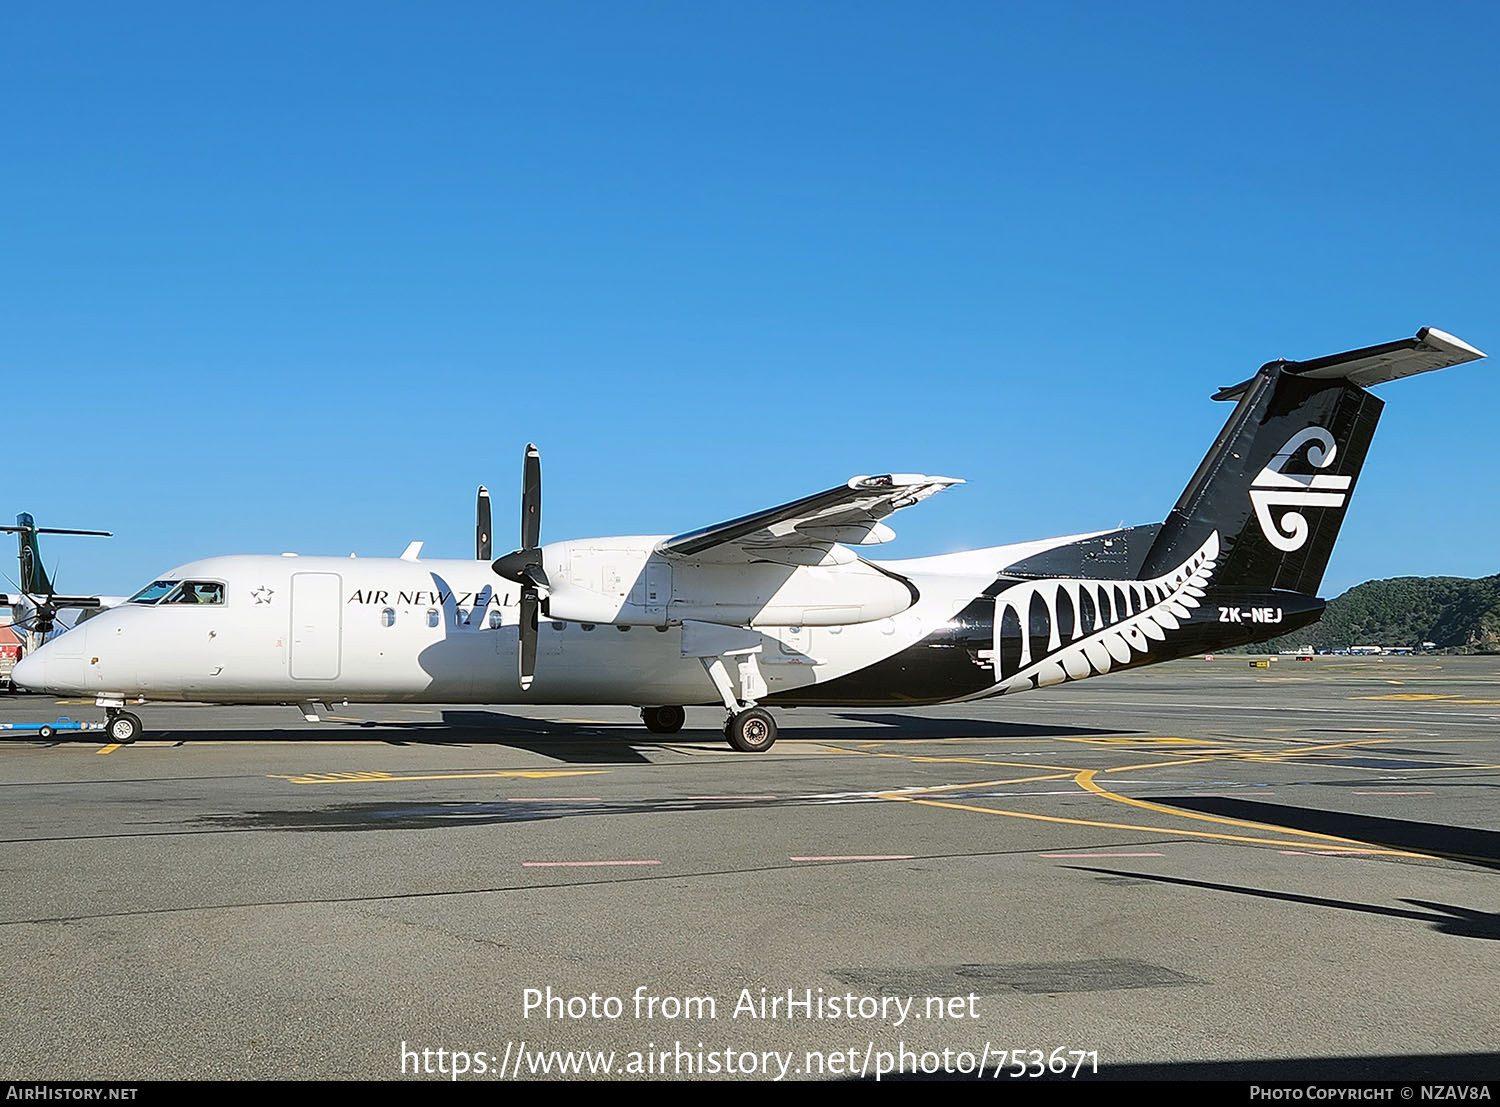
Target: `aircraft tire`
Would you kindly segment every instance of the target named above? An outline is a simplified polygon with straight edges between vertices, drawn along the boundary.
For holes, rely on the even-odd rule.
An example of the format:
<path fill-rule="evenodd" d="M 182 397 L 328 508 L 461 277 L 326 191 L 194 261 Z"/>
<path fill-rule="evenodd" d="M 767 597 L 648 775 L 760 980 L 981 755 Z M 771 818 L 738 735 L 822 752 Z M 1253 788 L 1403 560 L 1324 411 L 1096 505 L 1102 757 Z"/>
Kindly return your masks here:
<path fill-rule="evenodd" d="M 768 710 L 756 707 L 739 712 L 731 717 L 726 724 L 725 735 L 731 747 L 740 752 L 759 753 L 769 750 L 774 744 L 777 734 L 776 722 Z"/>
<path fill-rule="evenodd" d="M 138 717 L 128 712 L 121 712 L 110 717 L 106 727 L 106 732 L 111 742 L 122 745 L 126 745 L 132 743 L 138 739 L 142 732 L 142 724 Z"/>
<path fill-rule="evenodd" d="M 681 730 L 685 722 L 685 711 L 681 706 L 670 705 L 665 706 L 641 708 L 642 719 L 648 730 L 653 733 L 664 734 L 676 733 Z"/>

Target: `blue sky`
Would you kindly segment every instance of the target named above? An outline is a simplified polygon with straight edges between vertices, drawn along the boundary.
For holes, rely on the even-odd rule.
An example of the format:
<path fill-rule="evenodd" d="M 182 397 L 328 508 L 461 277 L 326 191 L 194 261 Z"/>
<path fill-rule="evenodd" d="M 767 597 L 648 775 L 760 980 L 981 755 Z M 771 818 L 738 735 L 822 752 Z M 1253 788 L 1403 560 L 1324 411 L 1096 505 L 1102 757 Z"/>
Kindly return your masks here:
<path fill-rule="evenodd" d="M 44 549 L 67 591 L 127 592 L 180 561 L 229 551 L 396 555 L 414 538 L 433 556 L 470 554 L 474 487 L 494 489 L 498 550 L 514 542 L 522 448 L 537 441 L 544 459 L 543 539 L 683 531 L 831 486 L 858 472 L 915 471 L 966 477 L 970 483 L 898 516 L 891 556 L 913 556 L 1163 518 L 1228 412 L 1207 396 L 1273 357 L 1307 358 L 1440 327 L 1500 355 L 1497 189 L 1500 8 L 1486 4 L 571 3 L 206 5 L 10 4 L 0 45 L 5 170 L 0 175 L 0 354 L 10 435 L 3 515 L 29 509 L 44 525 L 111 528 L 112 540 L 56 539 Z M 1382 388 L 1388 406 L 1323 588 L 1328 596 L 1372 576 L 1500 573 L 1495 502 L 1500 369 L 1486 361 Z"/>

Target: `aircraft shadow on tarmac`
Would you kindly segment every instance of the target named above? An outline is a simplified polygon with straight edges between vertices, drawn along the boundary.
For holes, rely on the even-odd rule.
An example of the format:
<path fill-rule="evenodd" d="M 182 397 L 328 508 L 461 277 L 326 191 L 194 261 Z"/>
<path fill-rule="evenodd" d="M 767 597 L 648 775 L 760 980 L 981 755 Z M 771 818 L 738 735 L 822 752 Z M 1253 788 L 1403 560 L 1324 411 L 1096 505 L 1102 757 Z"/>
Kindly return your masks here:
<path fill-rule="evenodd" d="M 1421 910 L 1391 907 L 1323 897 L 1151 874 L 1142 872 L 1080 866 L 1065 866 L 1079 871 L 1099 874 L 1108 878 L 1127 878 L 1132 882 L 1142 881 L 1226 892 L 1233 894 L 1410 920 L 1428 924 L 1441 934 L 1500 941 L 1500 914 L 1441 904 L 1423 900 L 1405 899 L 1401 901 Z"/>
<path fill-rule="evenodd" d="M 1486 868 L 1500 869 L 1500 832 L 1456 826 L 1411 821 L 1223 797 L 1149 797 L 1149 802 L 1208 814 L 1352 840 L 1357 843 L 1432 855 Z"/>
<path fill-rule="evenodd" d="M 837 717 L 858 724 L 882 728 L 876 736 L 882 741 L 932 739 L 960 737 L 1021 738 L 1120 736 L 1141 733 L 1140 731 L 1043 723 L 1023 723 L 990 719 L 970 719 L 954 717 L 918 717 L 891 713 L 877 714 L 836 712 Z M 855 737 L 859 732 L 848 727 L 828 728 L 797 728 L 794 716 L 786 724 L 781 737 L 792 739 L 814 737 L 823 740 Z"/>
<path fill-rule="evenodd" d="M 204 729 L 164 728 L 149 730 L 145 739 L 185 745 L 195 742 L 318 741 L 380 742 L 392 745 L 468 747 L 481 744 L 509 747 L 570 764 L 646 764 L 649 759 L 643 751 L 679 747 L 724 751 L 725 743 L 720 730 L 690 726 L 674 735 L 650 735 L 636 720 L 575 722 L 531 718 L 482 709 L 443 710 L 441 719 L 392 722 L 326 720 L 315 729 Z M 1032 738 L 1114 736 L 1138 733 L 1116 729 L 944 717 L 934 718 L 887 714 L 840 714 L 836 716 L 860 726 L 787 726 L 780 731 L 779 742 L 845 742 L 877 738 L 881 742 L 917 742 L 961 738 Z M 101 741 L 103 736 L 91 733 L 81 738 L 71 734 L 46 742 L 50 747 L 78 741 Z"/>
<path fill-rule="evenodd" d="M 253 811 L 200 816 L 200 822 L 220 829 L 316 831 L 427 830 L 555 820 L 583 816 L 661 814 L 878 803 L 878 797 L 801 795 L 765 796 L 677 797 L 634 800 L 605 800 L 599 797 L 502 799 L 476 802 L 450 801 L 403 802 L 397 801 L 339 804 L 324 807 Z"/>

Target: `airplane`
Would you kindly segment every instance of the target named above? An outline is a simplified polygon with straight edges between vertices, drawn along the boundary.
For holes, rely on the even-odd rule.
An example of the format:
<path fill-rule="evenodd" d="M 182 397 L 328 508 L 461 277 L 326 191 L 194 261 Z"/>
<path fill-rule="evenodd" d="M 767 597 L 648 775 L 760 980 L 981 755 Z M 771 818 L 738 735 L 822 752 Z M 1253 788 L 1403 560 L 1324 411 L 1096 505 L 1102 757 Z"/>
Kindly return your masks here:
<path fill-rule="evenodd" d="M 519 548 L 492 560 L 487 491 L 480 489 L 474 560 L 422 560 L 417 541 L 399 558 L 226 556 L 187 563 L 22 660 L 13 677 L 31 690 L 93 697 L 106 712 L 108 740 L 124 744 L 140 737 L 142 722 L 125 706 L 154 701 L 296 705 L 316 719 L 324 702 L 637 705 L 648 731 L 668 735 L 683 727 L 686 705 L 723 705 L 726 739 L 736 751 L 765 752 L 777 739 L 774 706 L 918 706 L 1008 695 L 1281 636 L 1317 621 L 1326 606 L 1317 591 L 1384 404 L 1369 387 L 1482 358 L 1483 352 L 1442 331 L 1424 327 L 1415 337 L 1304 361 L 1276 360 L 1213 397 L 1235 407 L 1167 518 L 1155 523 L 907 560 L 873 561 L 855 550 L 894 538 L 886 517 L 963 482 L 919 474 L 866 475 L 795 501 L 681 534 L 541 541 L 541 464 L 534 444 L 524 451 Z"/>
<path fill-rule="evenodd" d="M 37 535 L 45 534 L 111 537 L 111 532 L 37 527 L 31 513 L 19 513 L 14 526 L 0 525 L 0 532 L 17 533 L 19 552 L 19 594 L 0 594 L 0 605 L 12 608 L 12 626 L 23 635 L 23 647 L 28 651 L 37 649 L 54 633 L 72 629 L 77 622 L 104 608 L 123 602 L 128 597 L 58 595 L 41 558 Z M 68 611 L 80 612 L 75 616 L 67 616 Z"/>

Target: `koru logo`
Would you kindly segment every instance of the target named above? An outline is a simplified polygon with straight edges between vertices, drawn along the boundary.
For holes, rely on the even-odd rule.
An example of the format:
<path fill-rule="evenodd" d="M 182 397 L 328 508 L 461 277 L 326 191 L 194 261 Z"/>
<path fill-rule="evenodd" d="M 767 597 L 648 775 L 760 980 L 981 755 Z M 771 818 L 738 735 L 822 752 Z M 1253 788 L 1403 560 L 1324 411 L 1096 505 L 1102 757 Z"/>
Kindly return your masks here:
<path fill-rule="evenodd" d="M 1305 544 L 1310 531 L 1306 518 L 1297 510 L 1285 510 L 1277 516 L 1277 510 L 1311 507 L 1343 507 L 1353 477 L 1327 474 L 1286 474 L 1285 466 L 1306 446 L 1308 461 L 1314 469 L 1327 469 L 1333 462 L 1338 449 L 1332 435 L 1326 428 L 1315 426 L 1299 432 L 1289 439 L 1252 482 L 1249 495 L 1260 527 L 1267 540 L 1280 551 L 1294 552 Z"/>

